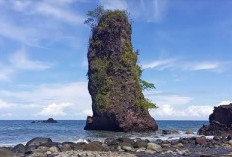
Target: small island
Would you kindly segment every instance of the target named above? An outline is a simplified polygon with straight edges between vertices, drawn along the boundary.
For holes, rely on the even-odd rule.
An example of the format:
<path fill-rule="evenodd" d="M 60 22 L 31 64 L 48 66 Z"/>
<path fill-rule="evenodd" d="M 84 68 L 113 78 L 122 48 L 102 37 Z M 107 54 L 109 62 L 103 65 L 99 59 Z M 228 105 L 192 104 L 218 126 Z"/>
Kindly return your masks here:
<path fill-rule="evenodd" d="M 50 119 L 44 120 L 40 121 L 42 120 L 38 120 L 36 121 L 34 120 L 30 123 L 59 123 L 57 121 L 52 118 L 48 118 Z"/>

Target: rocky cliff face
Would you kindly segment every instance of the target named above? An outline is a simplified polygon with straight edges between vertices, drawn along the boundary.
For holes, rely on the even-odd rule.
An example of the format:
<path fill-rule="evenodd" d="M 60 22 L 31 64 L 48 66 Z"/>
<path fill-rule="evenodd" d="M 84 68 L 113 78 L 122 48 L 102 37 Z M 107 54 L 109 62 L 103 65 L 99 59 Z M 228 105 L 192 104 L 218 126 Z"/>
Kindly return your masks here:
<path fill-rule="evenodd" d="M 223 136 L 227 136 L 232 134 L 232 104 L 228 104 L 230 105 L 222 105 L 218 107 L 215 107 L 213 112 L 209 117 L 210 126 L 209 124 L 208 126 L 204 125 L 198 132 L 199 134 L 204 135 L 210 135 Z"/>
<path fill-rule="evenodd" d="M 146 131 L 156 131 L 158 127 L 154 119 L 149 114 L 146 100 L 144 97 L 140 83 L 140 76 L 141 72 L 140 68 L 137 64 L 137 54 L 133 50 L 131 42 L 131 26 L 129 22 L 126 13 L 122 11 L 107 11 L 101 18 L 97 26 L 93 30 L 92 37 L 89 42 L 88 59 L 89 67 L 88 74 L 89 82 L 88 87 L 92 100 L 93 117 L 88 117 L 85 128 L 87 130 L 98 130 L 121 131 L 139 131 L 137 132 Z"/>

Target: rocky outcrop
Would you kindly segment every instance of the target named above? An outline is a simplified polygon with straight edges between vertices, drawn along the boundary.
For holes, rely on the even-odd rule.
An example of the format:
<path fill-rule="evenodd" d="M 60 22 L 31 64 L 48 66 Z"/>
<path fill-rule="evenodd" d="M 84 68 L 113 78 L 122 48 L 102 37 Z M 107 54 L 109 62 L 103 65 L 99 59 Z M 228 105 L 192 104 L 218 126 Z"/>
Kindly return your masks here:
<path fill-rule="evenodd" d="M 42 144 L 45 144 L 52 143 L 52 140 L 49 138 L 38 137 L 34 138 L 31 140 L 27 142 L 26 147 L 33 146 L 38 146 Z"/>
<path fill-rule="evenodd" d="M 89 92 L 92 98 L 92 104 L 93 116 L 87 118 L 85 129 L 88 130 L 97 130 L 120 131 L 126 132 L 131 131 L 141 132 L 148 131 L 156 131 L 158 127 L 154 119 L 149 114 L 148 109 L 149 103 L 144 97 L 140 83 L 140 78 L 141 70 L 137 64 L 137 53 L 133 52 L 131 41 L 131 26 L 128 21 L 128 17 L 124 11 L 108 11 L 101 17 L 97 26 L 93 28 L 93 34 L 89 41 L 88 58 L 89 67 L 88 74 L 89 81 L 88 86 Z"/>
<path fill-rule="evenodd" d="M 43 123 L 57 123 L 57 121 L 52 118 L 50 118 L 48 119 L 43 121 Z"/>
<path fill-rule="evenodd" d="M 39 121 L 33 121 L 30 123 L 57 123 L 57 121 L 52 118 L 48 118 L 50 119 Z"/>
<path fill-rule="evenodd" d="M 212 135 L 223 136 L 227 136 L 232 134 L 232 104 L 228 104 L 230 105 L 223 105 L 216 107 L 215 107 L 213 112 L 209 117 L 209 119 L 210 125 L 203 125 L 203 127 L 199 129 L 198 134 L 203 135 Z"/>

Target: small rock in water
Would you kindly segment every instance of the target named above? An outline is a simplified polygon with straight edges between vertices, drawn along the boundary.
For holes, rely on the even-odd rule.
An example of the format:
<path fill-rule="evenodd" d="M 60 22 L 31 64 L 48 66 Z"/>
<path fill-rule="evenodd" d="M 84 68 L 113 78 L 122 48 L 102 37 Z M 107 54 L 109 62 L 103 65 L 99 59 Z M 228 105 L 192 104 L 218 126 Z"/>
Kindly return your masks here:
<path fill-rule="evenodd" d="M 179 134 L 179 131 L 175 130 L 162 130 L 162 134 L 166 135 L 169 134 Z"/>

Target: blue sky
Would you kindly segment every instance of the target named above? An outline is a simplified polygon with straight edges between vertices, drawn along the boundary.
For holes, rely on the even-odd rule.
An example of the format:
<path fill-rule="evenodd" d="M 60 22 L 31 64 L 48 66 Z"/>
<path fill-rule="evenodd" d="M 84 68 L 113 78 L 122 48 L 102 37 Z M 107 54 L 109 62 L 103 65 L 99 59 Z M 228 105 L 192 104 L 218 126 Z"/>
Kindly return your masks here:
<path fill-rule="evenodd" d="M 88 40 L 91 34 L 90 28 L 83 24 L 88 10 L 92 10 L 98 5 L 102 5 L 107 9 L 126 9 L 130 12 L 130 16 L 133 20 L 132 27 L 132 42 L 135 50 L 140 49 L 139 64 L 144 68 L 143 79 L 155 83 L 157 90 L 143 92 L 147 97 L 157 103 L 159 108 L 155 110 L 150 110 L 150 114 L 156 119 L 206 120 L 216 105 L 230 103 L 232 90 L 230 81 L 232 80 L 232 35 L 232 1 L 226 0 L 120 0 L 6 0 L 0 0 L 0 119 L 44 119 L 51 117 L 58 119 L 85 119 L 87 115 L 91 113 L 91 100 L 87 88 L 87 56 Z"/>

